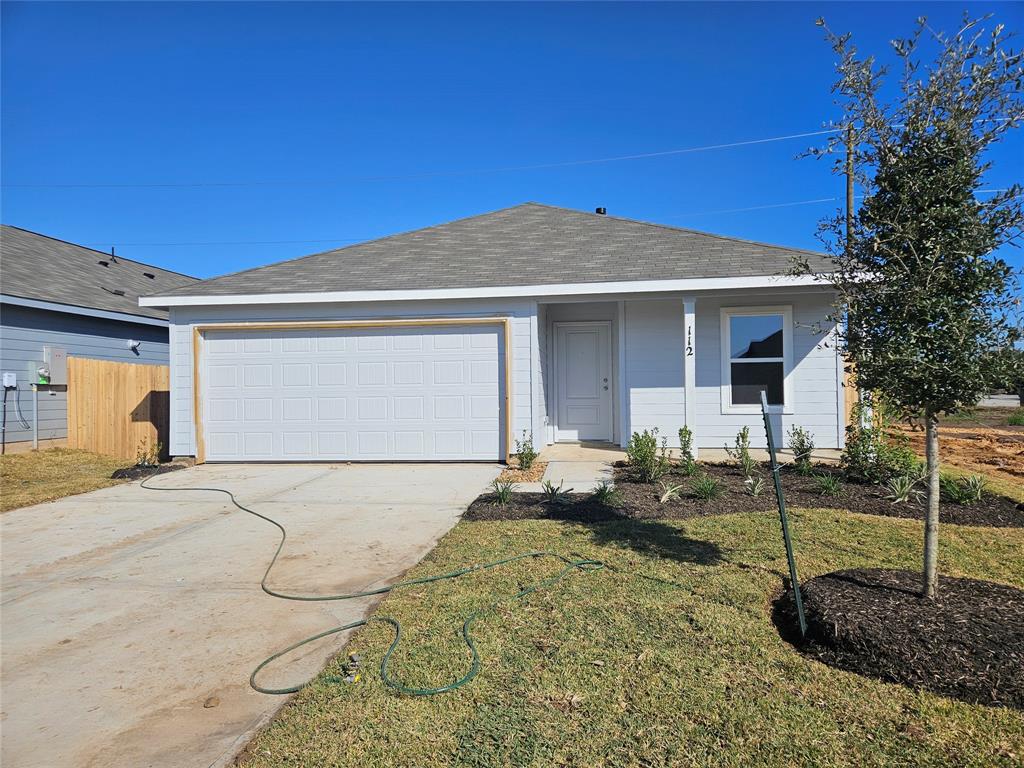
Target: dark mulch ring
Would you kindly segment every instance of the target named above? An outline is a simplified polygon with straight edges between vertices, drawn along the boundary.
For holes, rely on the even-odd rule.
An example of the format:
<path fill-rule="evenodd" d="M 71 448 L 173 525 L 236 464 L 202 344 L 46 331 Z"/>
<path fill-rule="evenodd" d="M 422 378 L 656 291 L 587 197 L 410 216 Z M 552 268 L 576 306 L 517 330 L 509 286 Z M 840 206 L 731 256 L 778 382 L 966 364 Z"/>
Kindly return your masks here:
<path fill-rule="evenodd" d="M 186 468 L 188 464 L 173 462 L 158 465 L 157 467 L 147 466 L 141 466 L 137 465 L 118 469 L 113 472 L 111 476 L 112 479 L 140 480 L 153 475 L 162 474 Z"/>
<path fill-rule="evenodd" d="M 800 639 L 791 589 L 776 600 L 773 618 L 782 635 L 804 653 L 828 665 L 862 675 L 925 690 L 972 703 L 1024 709 L 1024 591 L 1006 585 L 964 578 L 940 577 L 938 595 L 933 602 L 920 598 L 921 573 L 880 569 L 852 569 L 821 575 L 802 584 L 802 597 L 808 624 L 807 638 Z"/>
<path fill-rule="evenodd" d="M 471 504 L 464 518 L 470 520 L 561 519 L 589 522 L 621 518 L 644 519 L 682 519 L 744 512 L 775 511 L 776 505 L 771 476 L 766 466 L 762 466 L 763 489 L 758 497 L 752 496 L 744 485 L 744 478 L 738 464 L 700 464 L 701 470 L 721 482 L 722 492 L 720 498 L 707 500 L 698 498 L 690 490 L 690 479 L 675 469 L 656 484 L 637 483 L 627 466 L 616 466 L 614 481 L 622 499 L 613 507 L 598 504 L 587 494 L 570 494 L 570 504 L 554 507 L 544 504 L 541 494 L 515 494 L 513 501 L 504 506 L 497 504 L 494 494 L 483 494 Z M 924 508 L 920 502 L 891 503 L 884 487 L 845 481 L 837 468 L 821 465 L 814 468 L 814 473 L 832 475 L 842 480 L 839 495 L 822 495 L 815 477 L 800 475 L 791 468 L 784 468 L 781 475 L 786 504 L 793 507 L 834 508 L 869 514 L 924 520 Z M 955 524 L 1000 527 L 1024 527 L 1024 505 L 1002 496 L 986 493 L 981 501 L 967 507 L 944 502 L 940 506 L 940 521 Z M 683 485 L 678 499 L 661 502 L 662 488 L 666 485 Z"/>

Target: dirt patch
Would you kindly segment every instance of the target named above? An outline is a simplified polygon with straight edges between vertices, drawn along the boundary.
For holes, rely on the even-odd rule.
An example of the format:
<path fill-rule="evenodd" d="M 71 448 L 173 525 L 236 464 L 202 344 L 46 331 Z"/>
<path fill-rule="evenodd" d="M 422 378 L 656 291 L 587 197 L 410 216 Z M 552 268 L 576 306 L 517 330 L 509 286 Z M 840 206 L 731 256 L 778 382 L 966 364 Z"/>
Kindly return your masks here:
<path fill-rule="evenodd" d="M 516 458 L 509 459 L 509 464 L 501 473 L 497 479 L 500 481 L 510 481 L 518 483 L 538 482 L 542 479 L 547 466 L 548 462 L 535 460 L 528 470 L 519 469 Z"/>
<path fill-rule="evenodd" d="M 942 463 L 972 473 L 983 474 L 1012 488 L 1024 488 L 1024 426 L 1009 426 L 1008 418 L 1018 409 L 980 408 L 975 411 L 940 420 L 940 450 Z M 901 425 L 898 430 L 907 436 L 913 449 L 920 455 L 924 455 L 924 430 L 916 425 Z"/>
<path fill-rule="evenodd" d="M 134 466 L 121 468 L 114 471 L 110 476 L 112 479 L 127 480 L 141 480 L 154 475 L 162 474 L 186 468 L 187 465 L 183 463 L 172 462 L 159 465 L 155 467 Z"/>
<path fill-rule="evenodd" d="M 739 467 L 732 464 L 701 464 L 701 469 L 721 484 L 720 497 L 713 499 L 698 498 L 692 490 L 691 479 L 676 471 L 665 476 L 659 484 L 637 483 L 626 466 L 617 466 L 613 478 L 620 498 L 612 504 L 599 504 L 588 494 L 569 494 L 566 505 L 546 505 L 542 494 L 514 494 L 512 501 L 502 507 L 492 493 L 480 496 L 470 506 L 464 516 L 468 520 L 557 519 L 588 521 L 619 518 L 642 519 L 683 519 L 735 513 L 775 512 L 776 505 L 771 476 L 766 467 L 760 468 L 763 487 L 759 496 L 753 496 L 744 484 L 744 477 Z M 914 501 L 896 505 L 886 498 L 886 490 L 878 486 L 841 482 L 838 495 L 823 495 L 815 478 L 798 474 L 791 468 L 781 473 L 784 494 L 788 506 L 811 508 L 834 508 L 869 514 L 923 520 L 924 512 L 923 502 Z M 985 494 L 981 502 L 968 506 L 940 503 L 940 521 L 953 524 L 1001 527 L 1024 527 L 1024 505 L 997 494 Z M 679 498 L 661 501 L 665 486 L 680 485 Z M 842 479 L 838 469 L 823 465 L 815 468 L 815 473 Z"/>
<path fill-rule="evenodd" d="M 801 651 L 828 665 L 878 679 L 924 689 L 972 703 L 1005 706 L 1024 710 L 1024 591 L 1006 585 L 964 578 L 940 577 L 938 596 L 933 602 L 920 598 L 920 573 L 882 569 L 852 569 L 821 575 L 802 584 L 802 594 L 808 626 L 807 638 L 796 642 Z M 792 642 L 797 624 L 791 590 L 776 601 L 774 619 L 781 632 Z"/>

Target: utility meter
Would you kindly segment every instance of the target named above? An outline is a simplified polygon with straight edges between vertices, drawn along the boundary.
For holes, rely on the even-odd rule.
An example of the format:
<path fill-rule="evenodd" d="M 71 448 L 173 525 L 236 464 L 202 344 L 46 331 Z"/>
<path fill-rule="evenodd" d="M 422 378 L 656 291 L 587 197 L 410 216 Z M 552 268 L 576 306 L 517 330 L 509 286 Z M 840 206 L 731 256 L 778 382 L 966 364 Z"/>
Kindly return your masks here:
<path fill-rule="evenodd" d="M 34 384 L 47 385 L 51 383 L 50 376 L 50 369 L 43 361 L 30 361 L 28 364 L 29 381 Z"/>

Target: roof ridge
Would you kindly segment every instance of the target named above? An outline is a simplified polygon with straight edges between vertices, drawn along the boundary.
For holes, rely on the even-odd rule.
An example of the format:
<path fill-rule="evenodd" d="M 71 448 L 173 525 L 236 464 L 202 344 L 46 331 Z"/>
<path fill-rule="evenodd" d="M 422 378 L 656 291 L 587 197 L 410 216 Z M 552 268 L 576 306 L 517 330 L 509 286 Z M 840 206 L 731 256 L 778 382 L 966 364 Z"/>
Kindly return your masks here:
<path fill-rule="evenodd" d="M 144 262 L 110 253 L 77 243 L 76 243 L 15 225 L 7 224 L 0 224 L 1 227 L 13 229 L 53 241 L 96 253 L 110 258 L 111 256 L 118 261 L 124 261 L 176 275 L 188 278 L 197 281 L 201 281 L 201 279 L 191 275 Z"/>
<path fill-rule="evenodd" d="M 522 205 L 530 205 L 592 217 L 598 220 L 613 220 L 654 227 L 675 232 L 683 232 L 700 235 L 733 242 L 737 242 L 785 251 L 801 252 L 818 256 L 825 256 L 825 253 L 803 248 L 779 245 L 755 240 L 724 235 L 686 227 L 682 227 L 656 222 L 614 215 L 593 213 L 589 211 L 531 201 Z"/>

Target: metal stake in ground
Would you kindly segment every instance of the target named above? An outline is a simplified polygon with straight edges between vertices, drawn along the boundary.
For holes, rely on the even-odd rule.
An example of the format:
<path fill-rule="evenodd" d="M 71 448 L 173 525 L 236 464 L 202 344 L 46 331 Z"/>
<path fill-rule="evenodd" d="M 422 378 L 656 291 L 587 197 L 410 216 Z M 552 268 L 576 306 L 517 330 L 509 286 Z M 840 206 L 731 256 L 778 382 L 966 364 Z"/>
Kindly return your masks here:
<path fill-rule="evenodd" d="M 805 637 L 807 629 L 796 565 L 789 528 L 784 498 L 779 475 L 780 470 L 777 460 L 774 439 L 769 417 L 766 393 L 762 389 L 761 396 L 761 405 L 766 434 L 770 465 L 776 494 L 791 583 L 793 588 L 801 636 Z"/>

